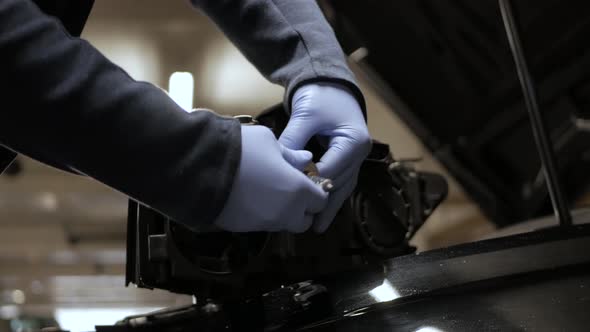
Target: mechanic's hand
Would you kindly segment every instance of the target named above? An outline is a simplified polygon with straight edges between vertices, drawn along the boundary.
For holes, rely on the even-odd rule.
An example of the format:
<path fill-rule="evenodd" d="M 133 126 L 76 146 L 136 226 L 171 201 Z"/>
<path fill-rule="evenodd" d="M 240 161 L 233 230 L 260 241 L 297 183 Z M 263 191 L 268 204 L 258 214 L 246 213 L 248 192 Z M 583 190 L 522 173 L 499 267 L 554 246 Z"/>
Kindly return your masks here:
<path fill-rule="evenodd" d="M 331 179 L 334 185 L 334 190 L 331 194 L 326 209 L 317 216 L 314 222 L 314 230 L 318 232 L 324 232 L 329 226 L 343 203 L 350 195 L 356 186 L 357 179 L 361 164 L 371 150 L 371 139 L 360 107 L 357 101 L 350 91 L 343 85 L 335 83 L 315 83 L 302 86 L 296 90 L 292 102 L 292 112 L 290 120 L 279 140 L 284 146 L 294 150 L 302 150 L 312 136 L 318 135 L 328 137 L 329 148 L 317 164 L 320 176 Z"/>
<path fill-rule="evenodd" d="M 280 145 L 269 128 L 261 126 L 242 126 L 242 148 L 240 164 L 227 202 L 214 224 L 224 230 L 236 232 L 265 231 L 288 231 L 297 233 L 306 231 L 312 224 L 314 215 L 323 210 L 327 203 L 328 194 L 319 186 L 314 183 L 300 170 L 311 161 L 312 155 L 309 151 L 294 151 Z"/>

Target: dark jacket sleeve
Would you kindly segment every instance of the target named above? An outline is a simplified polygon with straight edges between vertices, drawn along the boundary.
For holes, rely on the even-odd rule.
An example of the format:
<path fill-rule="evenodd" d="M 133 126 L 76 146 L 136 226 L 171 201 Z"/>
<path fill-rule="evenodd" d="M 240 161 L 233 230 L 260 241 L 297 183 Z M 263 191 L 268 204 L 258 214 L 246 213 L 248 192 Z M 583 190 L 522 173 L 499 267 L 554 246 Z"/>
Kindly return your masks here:
<path fill-rule="evenodd" d="M 110 62 L 85 41 L 68 35 L 58 21 L 45 15 L 30 0 L 0 0 L 0 143 L 18 152 L 42 159 L 48 159 L 73 168 L 106 184 L 190 226 L 211 223 L 221 210 L 228 196 L 239 161 L 241 144 L 239 122 L 204 111 L 188 114 L 173 102 L 164 91 L 152 85 L 134 81 L 122 70 Z"/>
<path fill-rule="evenodd" d="M 332 29 L 327 22 L 315 0 L 192 0 L 193 4 L 204 11 L 268 80 L 286 87 L 285 100 L 285 109 L 290 109 L 291 99 L 296 89 L 303 84 L 315 81 L 330 81 L 342 83 L 350 88 L 365 111 L 365 104 L 363 96 L 355 81 L 354 76 L 346 64 L 345 57 Z"/>

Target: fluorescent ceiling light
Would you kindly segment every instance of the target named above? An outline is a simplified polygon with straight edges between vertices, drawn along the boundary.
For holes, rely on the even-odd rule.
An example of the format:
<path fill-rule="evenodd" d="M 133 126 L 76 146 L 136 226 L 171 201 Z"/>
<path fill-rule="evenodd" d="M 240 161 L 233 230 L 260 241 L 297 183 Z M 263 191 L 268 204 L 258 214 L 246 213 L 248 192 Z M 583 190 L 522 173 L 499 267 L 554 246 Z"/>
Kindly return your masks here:
<path fill-rule="evenodd" d="M 192 74 L 188 72 L 175 72 L 170 76 L 169 83 L 169 93 L 172 99 L 187 112 L 192 111 L 193 107 L 194 79 Z"/>

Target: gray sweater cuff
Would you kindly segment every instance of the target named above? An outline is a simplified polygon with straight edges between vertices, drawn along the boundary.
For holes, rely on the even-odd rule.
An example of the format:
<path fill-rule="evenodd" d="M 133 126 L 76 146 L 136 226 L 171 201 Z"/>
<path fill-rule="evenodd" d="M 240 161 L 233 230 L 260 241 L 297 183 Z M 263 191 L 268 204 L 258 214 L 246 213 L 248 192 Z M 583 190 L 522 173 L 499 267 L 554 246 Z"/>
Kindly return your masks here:
<path fill-rule="evenodd" d="M 359 88 L 353 75 L 348 68 L 331 67 L 321 71 L 314 70 L 310 67 L 308 70 L 304 71 L 292 78 L 292 80 L 287 84 L 283 102 L 284 107 L 290 114 L 293 97 L 298 88 L 304 85 L 312 83 L 325 82 L 339 83 L 348 88 L 356 98 L 362 111 L 366 122 L 367 118 L 366 104 L 364 96 L 360 88 Z"/>

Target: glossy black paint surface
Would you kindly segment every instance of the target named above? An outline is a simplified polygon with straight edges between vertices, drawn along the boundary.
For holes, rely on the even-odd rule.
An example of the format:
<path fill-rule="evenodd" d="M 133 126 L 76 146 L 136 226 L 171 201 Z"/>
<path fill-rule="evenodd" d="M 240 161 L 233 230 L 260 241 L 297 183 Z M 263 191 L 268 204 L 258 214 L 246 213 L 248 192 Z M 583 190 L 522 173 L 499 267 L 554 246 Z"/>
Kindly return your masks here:
<path fill-rule="evenodd" d="M 555 275 L 544 280 L 539 280 L 535 277 L 523 277 L 519 280 L 499 285 L 490 285 L 483 287 L 457 289 L 453 292 L 429 295 L 425 297 L 392 303 L 357 315 L 342 316 L 332 321 L 302 329 L 304 331 L 418 331 L 423 332 L 452 331 L 583 331 L 590 325 L 590 316 L 587 311 L 590 304 L 590 274 L 570 271 L 560 271 L 571 275 L 559 277 Z"/>
<path fill-rule="evenodd" d="M 338 281 L 326 282 L 333 295 L 334 316 L 324 321 L 301 328 L 302 331 L 418 331 L 422 332 L 457 331 L 585 331 L 590 322 L 590 226 L 577 226 L 567 229 L 552 229 L 463 245 L 416 255 L 409 255 L 388 261 L 385 270 L 350 274 Z"/>

